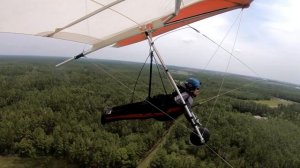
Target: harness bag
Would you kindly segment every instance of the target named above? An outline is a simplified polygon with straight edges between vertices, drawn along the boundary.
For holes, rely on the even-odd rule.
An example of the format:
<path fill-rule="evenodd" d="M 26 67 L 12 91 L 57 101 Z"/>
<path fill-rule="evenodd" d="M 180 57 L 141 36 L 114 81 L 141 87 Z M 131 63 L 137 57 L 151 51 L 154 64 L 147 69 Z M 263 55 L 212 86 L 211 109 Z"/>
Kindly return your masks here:
<path fill-rule="evenodd" d="M 175 119 L 179 116 L 184 113 L 184 109 L 183 105 L 180 105 L 174 102 L 173 97 L 174 99 L 174 94 L 170 94 L 164 95 L 165 94 L 160 94 L 141 102 L 133 103 L 114 107 L 104 112 L 101 119 L 102 124 L 104 124 L 108 122 L 111 122 L 121 120 L 142 119 L 146 119 L 153 118 L 160 121 L 166 121 Z"/>

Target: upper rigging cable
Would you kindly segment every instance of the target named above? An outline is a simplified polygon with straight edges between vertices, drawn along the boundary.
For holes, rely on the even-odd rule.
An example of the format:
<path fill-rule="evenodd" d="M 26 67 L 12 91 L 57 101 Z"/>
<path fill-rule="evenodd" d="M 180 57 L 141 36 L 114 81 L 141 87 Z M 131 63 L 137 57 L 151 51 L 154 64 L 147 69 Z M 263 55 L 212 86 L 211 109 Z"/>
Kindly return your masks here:
<path fill-rule="evenodd" d="M 150 47 L 149 51 L 149 55 L 147 57 L 138 74 L 138 76 L 135 82 L 134 87 L 131 98 L 131 103 L 133 103 L 134 95 L 138 80 L 139 80 L 141 73 L 145 66 L 147 61 L 148 61 L 149 57 L 151 59 L 150 64 L 149 80 L 148 85 L 148 98 L 152 97 L 151 96 L 152 86 L 152 82 L 153 68 L 152 70 L 153 61 L 153 59 L 155 63 L 157 68 L 157 71 L 159 75 L 163 88 L 165 92 L 166 95 L 167 93 L 166 88 L 161 75 L 156 58 L 154 56 L 154 50 L 153 52 L 152 47 Z"/>
<path fill-rule="evenodd" d="M 234 42 L 231 53 L 230 52 L 230 56 L 227 63 L 225 71 L 227 74 L 230 65 L 233 53 L 237 38 L 240 27 L 241 20 L 242 16 L 242 11 L 244 10 L 241 10 L 241 12 L 239 16 L 240 19 L 239 20 L 238 28 L 236 33 Z M 212 113 L 214 110 L 216 104 L 218 100 L 219 96 L 215 98 L 215 100 L 209 116 L 205 126 L 207 126 L 210 120 Z M 220 94 L 223 87 L 223 86 L 225 79 L 225 74 L 223 73 L 222 81 L 218 91 L 218 92 L 217 96 L 218 95 Z M 218 47 L 222 45 L 220 44 L 219 44 L 217 49 L 218 51 L 220 47 Z M 222 41 L 222 43 L 225 39 L 227 35 L 226 33 L 226 35 Z M 232 28 L 233 24 L 231 27 L 230 29 Z M 237 17 L 236 21 L 238 19 Z M 232 23 L 234 24 L 236 22 Z M 215 51 L 214 55 L 216 53 Z"/>

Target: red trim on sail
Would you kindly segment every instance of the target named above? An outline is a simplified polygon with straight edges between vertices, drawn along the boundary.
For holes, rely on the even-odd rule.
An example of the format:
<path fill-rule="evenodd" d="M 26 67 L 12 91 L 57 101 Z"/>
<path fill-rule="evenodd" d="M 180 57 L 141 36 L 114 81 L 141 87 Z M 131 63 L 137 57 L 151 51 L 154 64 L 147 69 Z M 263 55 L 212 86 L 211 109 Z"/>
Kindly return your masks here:
<path fill-rule="evenodd" d="M 180 10 L 179 14 L 168 22 L 166 26 L 156 29 L 152 34 L 152 36 L 156 36 L 164 33 L 169 31 L 183 26 L 203 19 L 222 13 L 239 8 L 245 8 L 249 6 L 252 1 L 253 0 L 204 0 L 206 1 L 201 1 L 197 3 L 187 7 Z M 126 39 L 120 41 L 116 43 L 116 46 L 119 47 L 124 46 L 138 42 L 146 39 L 145 35 L 146 34 L 143 33 L 136 35 Z M 190 18 L 185 21 L 177 22 L 175 22 L 186 18 Z"/>

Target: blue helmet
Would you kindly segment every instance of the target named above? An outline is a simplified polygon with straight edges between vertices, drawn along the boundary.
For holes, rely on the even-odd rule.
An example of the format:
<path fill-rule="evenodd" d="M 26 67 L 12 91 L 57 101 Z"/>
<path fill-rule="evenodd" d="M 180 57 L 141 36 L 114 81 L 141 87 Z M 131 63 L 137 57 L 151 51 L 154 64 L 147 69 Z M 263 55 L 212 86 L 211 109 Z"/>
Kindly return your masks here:
<path fill-rule="evenodd" d="M 185 85 L 187 89 L 192 90 L 199 89 L 201 85 L 201 83 L 198 79 L 194 78 L 190 78 L 185 81 Z"/>

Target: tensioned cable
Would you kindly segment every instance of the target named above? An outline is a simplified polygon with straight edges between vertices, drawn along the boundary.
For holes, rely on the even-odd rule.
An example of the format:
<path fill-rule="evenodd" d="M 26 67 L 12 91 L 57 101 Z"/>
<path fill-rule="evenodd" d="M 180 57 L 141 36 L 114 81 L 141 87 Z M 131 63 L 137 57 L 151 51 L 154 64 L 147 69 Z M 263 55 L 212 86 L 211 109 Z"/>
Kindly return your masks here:
<path fill-rule="evenodd" d="M 164 70 L 161 64 L 158 63 L 158 65 L 160 65 L 159 68 L 161 70 L 164 72 L 166 71 Z M 170 80 L 166 80 L 169 82 L 170 86 L 172 86 L 173 89 L 175 89 L 172 84 Z M 154 58 L 155 62 L 157 63 L 158 62 L 155 56 Z M 159 70 L 159 72 L 160 72 L 160 71 Z M 165 72 L 165 74 L 166 74 L 166 73 Z M 162 79 L 162 78 L 161 77 L 161 79 Z"/>
<path fill-rule="evenodd" d="M 232 48 L 232 50 L 233 51 L 229 52 L 226 50 L 230 55 L 230 57 L 227 64 L 226 68 L 226 72 L 228 72 L 228 70 L 231 60 L 232 57 L 234 56 L 233 53 L 236 43 L 239 30 L 242 16 L 242 14 L 241 14 L 238 27 L 234 42 L 234 44 Z M 212 113 L 214 110 L 214 108 L 218 99 L 220 95 L 221 90 L 223 86 L 225 78 L 225 74 L 223 74 L 223 77 L 222 82 L 217 95 L 215 99 L 214 104 L 205 127 L 207 127 L 208 124 Z M 231 167 L 233 166 L 216 152 L 207 144 L 205 144 L 208 148 L 220 158 L 228 165 Z M 260 77 L 260 75 L 253 70 L 248 66 L 246 64 L 242 63 L 244 65 L 257 75 Z M 239 59 L 235 57 L 235 58 L 241 62 Z M 218 44 L 216 45 L 221 46 L 221 44 Z M 222 93 L 225 94 L 229 92 L 224 92 L 226 93 Z M 233 90 L 235 90 L 239 89 L 237 88 L 235 89 Z M 223 42 L 224 38 L 222 41 Z M 243 85 L 242 87 L 244 87 Z M 232 89 L 231 91 L 233 91 Z M 219 50 L 219 47 L 218 48 Z M 222 48 L 223 50 L 223 47 Z"/>
<path fill-rule="evenodd" d="M 219 44 L 206 35 L 202 33 L 197 29 L 193 27 L 188 24 L 187 26 L 186 24 L 187 27 L 180 28 L 172 31 L 167 32 L 160 36 L 155 39 L 154 38 L 154 42 L 162 37 L 163 37 L 170 34 L 184 29 L 188 29 L 190 28 L 194 30 L 198 33 L 199 33 L 210 41 L 217 45 L 218 47 L 219 48 L 220 48 L 232 56 L 239 62 L 243 65 L 253 73 L 258 76 L 258 77 L 263 79 L 259 73 L 258 73 L 252 68 L 240 59 L 234 55 L 229 51 L 223 47 L 222 48 L 222 44 L 223 43 Z M 239 16 L 238 16 L 234 23 L 236 22 Z M 241 15 L 241 14 L 242 13 L 238 14 Z M 231 29 L 230 27 L 229 31 Z M 226 34 L 225 38 L 227 36 Z M 222 41 L 224 41 L 223 39 Z"/>
<path fill-rule="evenodd" d="M 108 9 L 120 15 L 121 16 L 122 16 L 127 19 L 139 26 L 141 26 L 139 23 L 129 17 L 124 14 L 123 14 L 120 12 L 115 10 L 110 7 Z M 85 11 L 87 15 L 88 12 L 88 7 L 87 2 L 88 0 L 86 0 L 85 3 Z M 91 1 L 101 6 L 105 6 L 105 5 L 94 0 L 89 0 Z M 89 24 L 88 19 L 86 21 L 88 30 L 88 34 L 90 34 L 90 28 Z M 88 43 L 86 43 L 83 48 L 84 48 L 83 51 L 85 51 Z M 91 39 L 90 42 L 92 41 Z"/>
<path fill-rule="evenodd" d="M 159 69 L 158 63 L 155 57 L 154 58 L 154 59 L 157 69 L 159 75 L 163 88 L 165 92 L 166 95 L 167 93 L 167 91 L 165 85 L 163 81 L 162 76 L 160 72 L 160 67 Z"/>
<path fill-rule="evenodd" d="M 217 45 L 217 49 L 215 51 L 212 55 L 208 62 L 207 63 L 204 67 L 204 71 L 205 70 L 212 60 L 216 55 L 219 50 L 221 45 L 222 45 L 224 41 L 227 37 L 229 34 L 229 33 L 237 21 L 242 12 L 242 9 L 238 16 L 232 24 L 231 26 L 227 31 L 221 42 Z M 189 24 L 188 26 L 190 26 Z"/>
<path fill-rule="evenodd" d="M 122 13 L 111 8 L 107 8 L 114 12 L 122 16 L 135 23 L 136 25 L 141 26 L 140 24 L 129 17 L 123 14 Z M 89 0 L 99 5 L 104 6 L 105 6 L 105 5 L 98 2 L 94 0 Z"/>
<path fill-rule="evenodd" d="M 240 87 L 238 87 L 234 89 L 227 91 L 223 93 L 218 96 L 214 96 L 206 99 L 207 100 L 202 101 L 198 104 L 194 105 L 197 106 L 203 104 L 216 98 L 217 97 L 218 97 L 222 95 L 226 95 L 226 94 L 234 91 L 245 87 L 254 84 L 252 83 L 256 83 L 258 81 L 263 81 L 264 79 L 260 74 L 255 71 L 245 63 L 238 58 L 227 50 L 221 46 L 222 49 L 231 55 L 242 64 L 249 69 L 249 70 L 257 75 L 259 79 L 257 79 L 247 84 L 245 84 Z M 217 43 L 205 35 L 201 33 L 204 36 L 211 41 L 217 45 L 218 45 Z"/>
<path fill-rule="evenodd" d="M 146 59 L 138 74 L 138 76 L 135 82 L 134 88 L 132 92 L 131 104 L 133 101 L 134 95 L 137 84 L 138 81 L 144 67 L 151 54 L 152 50 L 151 52 L 151 48 L 150 47 L 149 54 Z"/>
<path fill-rule="evenodd" d="M 122 82 L 116 78 L 108 72 L 102 68 L 98 67 L 100 66 L 98 65 L 93 62 L 90 62 L 97 67 L 97 68 L 101 70 L 113 79 L 126 88 L 132 92 L 134 90 L 132 90 L 126 85 Z"/>
<path fill-rule="evenodd" d="M 213 99 L 222 95 L 224 95 L 231 92 L 242 88 L 253 84 L 254 83 L 258 81 L 260 81 L 264 80 L 264 77 L 263 79 L 259 73 L 258 73 L 253 69 L 237 57 L 227 50 L 221 46 L 220 46 L 222 49 L 233 57 L 248 69 L 253 73 L 257 75 L 260 78 L 256 80 L 255 80 L 250 83 L 242 85 L 242 86 L 228 91 L 218 96 L 214 96 L 203 101 L 198 104 L 195 105 L 195 106 L 203 104 L 211 100 L 213 100 Z M 199 33 L 212 42 L 217 45 L 218 45 L 215 41 L 210 38 L 202 33 L 196 29 L 192 27 L 190 27 Z"/>
<path fill-rule="evenodd" d="M 236 43 L 238 34 L 240 27 L 241 20 L 242 16 L 242 15 L 241 13 L 239 23 L 235 38 L 231 53 L 226 67 L 225 71 L 227 74 L 229 67 L 229 66 L 231 62 L 232 54 L 234 50 Z M 219 96 L 217 96 L 215 100 L 209 116 L 205 126 L 206 128 L 210 120 L 212 114 L 214 110 L 216 104 L 218 100 Z M 217 95 L 218 95 L 220 94 L 223 87 L 223 86 L 225 79 L 225 73 L 223 73 L 222 81 Z M 222 39 L 222 43 L 225 39 L 225 37 L 228 35 L 226 35 L 223 40 Z M 232 28 L 231 26 L 230 30 Z M 218 48 L 219 50 L 219 47 Z"/>
<path fill-rule="evenodd" d="M 238 19 L 240 17 L 239 23 L 237 31 L 235 38 L 233 48 L 232 46 L 232 51 L 230 53 L 230 57 L 227 64 L 225 71 L 226 72 L 228 72 L 229 67 L 233 54 L 232 54 L 235 47 L 240 26 L 242 15 L 242 11 L 244 10 L 241 10 L 240 14 L 231 26 L 222 40 L 220 44 L 216 44 L 218 45 L 218 47 L 215 51 L 212 56 L 209 60 L 204 69 L 208 68 L 207 67 L 214 57 L 229 33 L 235 23 Z M 212 108 L 207 121 L 205 125 L 206 128 L 210 120 L 212 114 L 214 110 L 216 104 L 220 95 L 221 91 L 222 90 L 225 79 L 225 74 L 223 74 L 222 81 L 219 89 L 218 92 L 217 96 L 215 96 L 215 100 Z M 205 144 L 208 148 L 220 158 L 228 165 L 231 167 L 233 167 L 230 163 L 216 152 L 207 144 Z M 200 33 L 200 32 L 195 29 L 196 31 Z M 190 26 L 192 28 L 189 24 L 188 26 Z"/>
<path fill-rule="evenodd" d="M 221 156 L 210 147 L 209 145 L 205 144 L 206 148 L 207 147 L 215 154 L 220 158 L 229 166 L 232 168 L 233 168 L 233 166 Z"/>
<path fill-rule="evenodd" d="M 89 19 L 86 19 L 85 22 L 86 22 L 87 34 L 90 35 L 90 26 Z M 88 12 L 88 6 L 87 1 L 89 0 L 85 0 L 85 12 L 86 16 Z M 89 40 L 89 42 L 84 44 L 83 47 L 83 51 L 85 51 L 87 47 L 88 45 L 89 47 L 88 43 L 89 45 L 92 40 Z"/>
<path fill-rule="evenodd" d="M 121 15 L 130 20 L 138 25 L 139 25 L 139 24 L 125 15 L 124 15 L 121 13 L 117 11 L 110 8 L 107 8 Z M 86 21 L 86 25 L 88 33 L 89 35 L 90 33 L 90 26 L 88 20 Z M 88 0 L 86 0 L 85 3 L 85 12 L 88 13 L 88 9 L 87 9 L 88 7 L 87 2 Z M 99 5 L 104 6 L 105 6 L 105 5 L 98 2 L 94 0 L 89 0 L 91 1 Z M 89 44 L 85 44 L 83 47 L 83 51 L 85 51 L 88 45 Z M 143 84 L 146 86 L 146 85 L 144 82 Z M 130 79 L 131 81 L 131 78 L 127 78 Z M 123 74 L 122 76 L 124 76 Z M 134 91 L 133 92 L 134 94 Z"/>
<path fill-rule="evenodd" d="M 260 78 L 262 78 L 260 74 L 256 72 L 256 71 L 241 60 L 237 57 L 231 53 L 231 52 L 226 49 L 210 38 L 204 34 L 200 32 L 200 31 L 195 28 L 190 26 L 191 25 L 187 25 L 189 26 L 196 31 L 209 40 L 220 47 L 220 48 L 229 54 L 242 64 L 252 72 L 255 74 Z"/>
<path fill-rule="evenodd" d="M 252 68 L 236 56 L 234 55 L 229 51 L 216 42 L 206 35 L 202 33 L 197 29 L 189 25 L 187 25 L 187 27 L 180 28 L 172 31 L 170 31 L 156 38 L 155 38 L 154 42 L 155 41 L 165 36 L 175 32 L 180 31 L 184 29 L 191 29 L 197 32 L 198 33 L 199 33 L 210 41 L 217 45 L 219 47 L 224 51 L 231 55 L 239 62 L 243 65 L 253 73 L 257 75 L 259 78 L 263 79 L 259 73 L 258 73 Z"/>
<path fill-rule="evenodd" d="M 252 85 L 252 84 L 258 82 L 256 81 L 260 81 L 264 79 L 257 79 L 247 84 L 245 84 L 241 86 L 234 89 L 232 89 L 221 94 L 219 94 L 217 95 L 206 99 L 197 104 L 196 104 L 191 107 L 195 107 L 201 105 L 217 98 L 218 97 L 222 96 L 235 91 L 247 86 Z"/>
<path fill-rule="evenodd" d="M 178 28 L 178 29 L 167 32 L 155 38 L 153 41 L 154 42 L 162 37 L 163 37 L 170 34 L 184 29 L 188 29 L 192 27 L 181 27 L 183 28 Z"/>
<path fill-rule="evenodd" d="M 115 71 L 114 73 L 119 75 L 126 79 L 126 80 L 136 82 L 136 81 L 132 79 L 132 78 L 127 76 L 123 74 L 118 72 L 119 71 Z M 108 68 L 106 69 L 111 69 L 103 64 L 99 63 L 97 63 L 103 67 Z M 144 82 L 139 83 L 146 87 L 147 86 L 149 85 Z"/>

